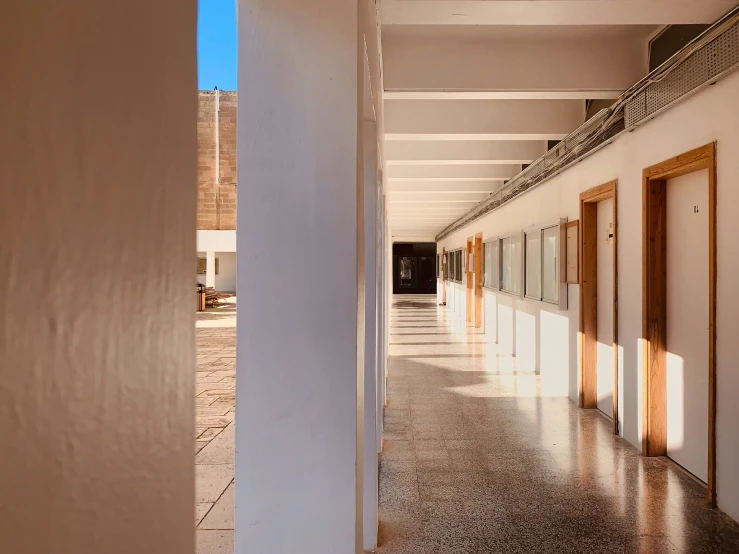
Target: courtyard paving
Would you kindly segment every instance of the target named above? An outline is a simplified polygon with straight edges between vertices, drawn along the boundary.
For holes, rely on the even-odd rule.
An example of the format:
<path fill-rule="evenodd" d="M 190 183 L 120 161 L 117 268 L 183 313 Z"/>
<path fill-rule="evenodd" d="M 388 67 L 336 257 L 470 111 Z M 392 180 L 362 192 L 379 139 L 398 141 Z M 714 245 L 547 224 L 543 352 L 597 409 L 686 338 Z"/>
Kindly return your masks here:
<path fill-rule="evenodd" d="M 197 554 L 231 554 L 233 550 L 234 470 L 234 437 L 236 330 L 236 299 L 232 298 L 225 306 L 197 313 L 196 445 L 196 522 Z"/>

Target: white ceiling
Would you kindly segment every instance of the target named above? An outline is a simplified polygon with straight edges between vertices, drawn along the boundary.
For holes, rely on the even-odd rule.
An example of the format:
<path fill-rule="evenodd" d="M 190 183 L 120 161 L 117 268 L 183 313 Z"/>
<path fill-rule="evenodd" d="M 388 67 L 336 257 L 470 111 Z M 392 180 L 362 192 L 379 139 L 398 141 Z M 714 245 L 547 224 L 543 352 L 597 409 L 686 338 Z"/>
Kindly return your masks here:
<path fill-rule="evenodd" d="M 732 0 L 382 0 L 382 23 L 386 25 L 399 24 L 495 26 L 516 25 L 558 26 L 569 25 L 653 25 L 699 23 L 711 23 L 737 4 Z"/>
<path fill-rule="evenodd" d="M 561 139 L 585 122 L 585 99 L 613 99 L 647 73 L 647 42 L 667 23 L 711 23 L 738 3 L 733 0 L 381 0 L 382 30 L 384 147 L 389 220 L 394 241 L 433 240 L 436 235 L 519 172 L 522 167 L 545 153 L 548 140 Z"/>
<path fill-rule="evenodd" d="M 628 38 L 632 39 L 647 38 L 656 32 L 662 26 L 656 25 L 577 25 L 557 26 L 507 25 L 496 26 L 495 32 L 491 33 L 490 25 L 460 25 L 456 24 L 434 25 L 399 25 L 385 24 L 382 29 L 382 39 L 399 36 L 410 37 L 450 38 L 472 40 L 476 39 L 515 40 L 542 40 L 592 38 Z"/>

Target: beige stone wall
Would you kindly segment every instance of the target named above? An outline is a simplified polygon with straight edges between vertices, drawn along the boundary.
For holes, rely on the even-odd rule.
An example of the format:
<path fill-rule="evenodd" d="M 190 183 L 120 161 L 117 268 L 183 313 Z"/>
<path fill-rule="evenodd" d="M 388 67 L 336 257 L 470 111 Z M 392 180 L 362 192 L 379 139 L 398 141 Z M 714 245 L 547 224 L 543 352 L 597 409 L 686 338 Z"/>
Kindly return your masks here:
<path fill-rule="evenodd" d="M 216 115 L 216 91 L 198 91 L 198 229 L 207 230 L 219 229 L 224 230 L 232 230 L 236 228 L 236 134 L 237 94 L 232 91 L 218 91 L 218 111 Z M 216 156 L 216 144 L 220 155 Z M 218 130 L 218 142 L 215 138 Z"/>

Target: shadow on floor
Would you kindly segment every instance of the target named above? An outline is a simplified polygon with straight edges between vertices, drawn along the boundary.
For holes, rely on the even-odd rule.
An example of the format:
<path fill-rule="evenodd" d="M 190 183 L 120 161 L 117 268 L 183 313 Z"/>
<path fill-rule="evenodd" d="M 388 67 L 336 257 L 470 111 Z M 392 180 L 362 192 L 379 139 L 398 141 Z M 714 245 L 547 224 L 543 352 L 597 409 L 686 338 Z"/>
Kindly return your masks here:
<path fill-rule="evenodd" d="M 387 407 L 385 413 L 385 438 L 380 477 L 380 554 L 563 553 L 739 553 L 739 526 L 724 514 L 705 504 L 705 488 L 666 459 L 642 457 L 637 449 L 610 432 L 611 422 L 597 410 L 579 410 L 565 397 L 548 397 L 541 394 L 540 378 L 535 375 L 498 375 L 484 371 L 484 360 L 442 355 L 445 344 L 421 343 L 404 355 L 396 354 L 398 344 L 390 347 Z M 412 300 L 416 309 L 435 309 L 434 301 Z M 393 305 L 412 310 L 404 298 Z M 436 358 L 432 364 L 417 358 Z"/>

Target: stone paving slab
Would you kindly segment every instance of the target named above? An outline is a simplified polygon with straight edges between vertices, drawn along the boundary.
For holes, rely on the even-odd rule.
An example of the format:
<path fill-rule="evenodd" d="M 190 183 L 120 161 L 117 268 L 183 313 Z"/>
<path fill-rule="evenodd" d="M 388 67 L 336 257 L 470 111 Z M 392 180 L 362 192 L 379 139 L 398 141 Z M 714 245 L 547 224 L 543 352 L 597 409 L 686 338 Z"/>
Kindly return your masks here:
<path fill-rule="evenodd" d="M 233 554 L 234 466 L 234 444 L 236 317 L 235 297 L 225 306 L 198 313 L 196 326 L 197 354 L 196 399 L 196 495 L 195 518 L 197 545 L 197 554 Z"/>

